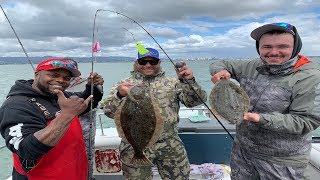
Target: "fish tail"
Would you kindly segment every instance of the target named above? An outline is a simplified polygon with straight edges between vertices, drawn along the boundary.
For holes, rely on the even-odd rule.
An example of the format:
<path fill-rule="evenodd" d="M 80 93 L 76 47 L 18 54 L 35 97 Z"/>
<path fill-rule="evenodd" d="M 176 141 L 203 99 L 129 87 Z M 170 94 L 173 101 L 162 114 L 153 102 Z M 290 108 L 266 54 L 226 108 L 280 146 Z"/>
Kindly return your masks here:
<path fill-rule="evenodd" d="M 141 157 L 136 157 L 138 156 L 134 155 L 130 162 L 130 164 L 136 165 L 139 166 L 151 166 L 153 165 L 151 161 L 145 156 Z"/>

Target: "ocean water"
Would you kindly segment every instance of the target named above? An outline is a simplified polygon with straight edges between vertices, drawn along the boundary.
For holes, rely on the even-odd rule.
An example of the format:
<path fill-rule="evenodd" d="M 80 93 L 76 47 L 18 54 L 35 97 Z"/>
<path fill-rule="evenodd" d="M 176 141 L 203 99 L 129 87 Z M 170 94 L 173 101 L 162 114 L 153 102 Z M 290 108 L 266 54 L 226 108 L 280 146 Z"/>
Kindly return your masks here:
<path fill-rule="evenodd" d="M 33 70 L 30 64 L 15 64 L 13 65 L 0 65 L 0 105 L 2 104 L 6 97 L 11 87 L 17 79 L 32 79 L 34 76 Z M 115 63 L 94 63 L 94 72 L 97 72 L 104 77 L 104 97 L 106 97 L 112 85 L 117 82 L 129 76 L 129 71 L 131 71 L 133 66 L 133 62 L 119 62 Z M 208 67 L 210 61 L 191 61 L 186 63 L 194 70 L 194 75 L 199 83 L 204 86 L 206 83 L 206 91 L 209 92 L 212 87 L 210 83 L 210 77 Z M 5 147 L 0 150 L 0 180 L 2 180 L 11 175 L 12 166 L 11 153 Z M 173 66 L 171 62 L 164 61 L 162 64 L 163 68 L 168 76 L 176 76 Z M 82 77 L 87 77 L 91 71 L 91 62 L 87 63 L 80 63 L 79 68 L 82 74 Z M 103 127 L 115 127 L 113 120 L 110 119 L 105 116 L 101 116 L 102 120 Z M 0 148 L 5 145 L 4 140 L 0 135 Z M 100 129 L 100 124 L 96 126 Z"/>
<path fill-rule="evenodd" d="M 0 65 L 0 105 L 2 104 L 6 96 L 14 82 L 19 79 L 32 79 L 34 76 L 33 70 L 30 64 L 16 64 L 14 65 Z M 105 82 L 104 85 L 104 97 L 106 97 L 112 85 L 120 80 L 125 78 L 129 75 L 129 71 L 132 70 L 132 62 L 119 62 L 115 63 L 94 63 L 94 72 L 98 72 L 99 74 L 103 76 Z M 210 79 L 209 71 L 208 67 L 214 60 L 202 60 L 200 61 L 188 61 L 187 64 L 193 71 L 193 73 L 197 81 L 205 90 L 209 94 L 213 86 L 213 85 Z M 2 180 L 10 176 L 12 168 L 12 161 L 10 152 L 5 147 L 0 150 L 0 180 Z M 168 61 L 163 61 L 162 66 L 168 76 L 176 76 L 172 63 Z M 86 63 L 80 63 L 79 68 L 82 73 L 82 77 L 87 77 L 91 71 L 91 63 L 90 62 Z M 114 127 L 113 121 L 105 116 L 102 116 L 102 121 L 103 127 Z M 4 140 L 0 135 L 0 149 L 4 144 Z M 320 57 L 313 57 L 312 59 L 320 63 Z M 320 136 L 320 129 L 316 133 Z M 101 127 L 97 124 L 97 128 Z"/>

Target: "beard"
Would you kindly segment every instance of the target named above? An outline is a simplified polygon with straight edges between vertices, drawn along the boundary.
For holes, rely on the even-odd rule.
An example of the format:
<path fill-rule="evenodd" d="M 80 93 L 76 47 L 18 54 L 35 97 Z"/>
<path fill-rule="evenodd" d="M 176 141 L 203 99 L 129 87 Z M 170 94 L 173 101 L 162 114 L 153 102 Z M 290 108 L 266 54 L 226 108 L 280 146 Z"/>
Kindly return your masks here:
<path fill-rule="evenodd" d="M 37 83 L 36 86 L 41 92 L 47 95 L 52 96 L 56 96 L 56 94 L 54 92 L 50 91 L 50 89 L 49 88 L 44 86 L 39 83 Z"/>

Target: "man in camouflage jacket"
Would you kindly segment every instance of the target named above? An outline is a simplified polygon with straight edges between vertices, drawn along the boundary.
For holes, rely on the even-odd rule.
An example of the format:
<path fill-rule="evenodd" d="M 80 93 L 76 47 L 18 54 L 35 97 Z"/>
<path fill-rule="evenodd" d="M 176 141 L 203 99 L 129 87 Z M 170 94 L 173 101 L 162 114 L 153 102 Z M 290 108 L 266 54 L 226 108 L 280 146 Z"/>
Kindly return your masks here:
<path fill-rule="evenodd" d="M 112 87 L 110 94 L 104 103 L 104 111 L 107 116 L 112 118 L 118 107 L 127 94 L 129 89 L 134 85 L 137 85 L 143 83 L 148 86 L 155 97 L 160 108 L 160 113 L 164 119 L 164 130 L 158 141 L 144 152 L 148 159 L 156 165 L 162 179 L 189 179 L 190 168 L 188 159 L 184 145 L 178 135 L 177 125 L 179 121 L 179 117 L 178 114 L 180 106 L 180 102 L 187 107 L 193 107 L 201 104 L 206 101 L 207 96 L 205 91 L 200 87 L 193 76 L 192 70 L 186 66 L 186 62 L 177 72 L 178 78 L 166 77 L 160 66 L 161 62 L 159 58 L 159 54 L 157 50 L 147 47 L 148 53 L 141 55 L 138 51 L 138 57 L 134 64 L 134 69 L 131 73 L 131 77 L 119 82 Z M 122 141 L 120 145 L 120 154 L 123 167 L 123 174 L 126 179 L 152 179 L 152 173 L 151 166 L 143 167 L 134 166 L 128 163 L 130 155 L 134 153 L 131 145 Z"/>

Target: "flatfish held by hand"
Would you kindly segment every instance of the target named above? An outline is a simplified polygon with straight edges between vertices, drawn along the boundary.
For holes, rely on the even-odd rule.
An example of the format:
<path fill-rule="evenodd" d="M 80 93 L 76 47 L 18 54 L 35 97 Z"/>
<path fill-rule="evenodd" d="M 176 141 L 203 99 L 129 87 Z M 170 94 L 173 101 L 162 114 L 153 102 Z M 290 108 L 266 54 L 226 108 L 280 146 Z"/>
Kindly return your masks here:
<path fill-rule="evenodd" d="M 210 94 L 209 101 L 210 101 L 210 105 L 212 110 L 215 115 L 223 118 L 232 124 L 236 124 L 240 123 L 243 119 L 244 113 L 248 112 L 249 104 L 249 98 L 245 91 L 240 87 L 231 81 L 226 79 L 222 78 L 213 88 Z"/>
<path fill-rule="evenodd" d="M 152 163 L 147 158 L 144 154 L 144 150 L 148 147 L 155 143 L 159 138 L 163 130 L 163 126 L 164 122 L 162 117 L 160 114 L 160 110 L 153 96 L 150 92 L 149 88 L 143 85 L 136 85 L 129 90 L 128 94 L 119 107 L 116 112 L 114 117 L 117 130 L 119 135 L 123 140 L 131 145 L 134 151 L 134 154 L 131 160 L 130 164 L 141 166 L 152 165 Z"/>

